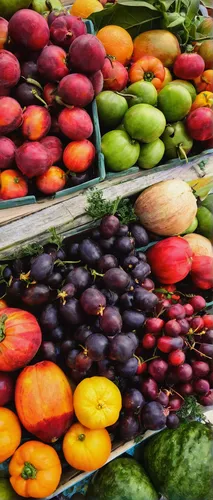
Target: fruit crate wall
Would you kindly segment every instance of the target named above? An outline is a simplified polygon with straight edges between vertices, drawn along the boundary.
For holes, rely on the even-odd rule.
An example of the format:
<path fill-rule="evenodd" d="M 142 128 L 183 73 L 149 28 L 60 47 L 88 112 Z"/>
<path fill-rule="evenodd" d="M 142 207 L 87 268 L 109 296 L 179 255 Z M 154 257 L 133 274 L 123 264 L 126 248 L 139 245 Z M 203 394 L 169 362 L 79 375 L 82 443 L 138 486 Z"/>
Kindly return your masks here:
<path fill-rule="evenodd" d="M 57 199 L 74 193 L 81 190 L 92 187 L 104 180 L 106 175 L 105 171 L 104 158 L 101 152 L 101 139 L 99 123 L 96 101 L 94 100 L 91 106 L 91 114 L 94 127 L 93 137 L 93 141 L 96 149 L 95 170 L 95 177 L 77 186 L 66 188 L 54 194 L 50 199 Z M 11 208 L 31 204 L 35 204 L 37 201 L 42 202 L 42 197 L 38 201 L 34 195 L 30 195 L 21 198 L 17 198 L 10 200 L 0 201 L 0 209 Z M 84 20 L 87 28 L 87 33 L 94 34 L 94 27 L 92 21 L 88 20 Z M 69 3 L 70 6 L 70 0 Z"/>

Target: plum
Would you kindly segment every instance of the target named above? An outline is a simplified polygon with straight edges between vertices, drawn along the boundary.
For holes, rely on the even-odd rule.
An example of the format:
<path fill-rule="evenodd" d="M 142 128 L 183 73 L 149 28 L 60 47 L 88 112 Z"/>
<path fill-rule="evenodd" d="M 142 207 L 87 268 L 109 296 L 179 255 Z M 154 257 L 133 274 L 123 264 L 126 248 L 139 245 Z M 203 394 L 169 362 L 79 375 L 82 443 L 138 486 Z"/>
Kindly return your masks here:
<path fill-rule="evenodd" d="M 66 64 L 66 52 L 60 47 L 53 45 L 49 45 L 43 49 L 38 59 L 38 70 L 41 76 L 48 80 L 52 82 L 58 81 L 70 73 Z"/>
<path fill-rule="evenodd" d="M 58 138 L 54 136 L 47 136 L 42 139 L 41 139 L 40 143 L 48 150 L 51 156 L 52 161 L 52 165 L 57 165 L 57 164 L 62 158 L 63 148 L 62 143 L 59 138 Z"/>
<path fill-rule="evenodd" d="M 49 27 L 50 27 L 54 20 L 58 18 L 59 17 L 68 15 L 68 12 L 64 9 L 65 10 L 61 9 L 60 10 L 56 8 L 52 10 L 51 10 L 48 16 L 47 20 Z"/>
<path fill-rule="evenodd" d="M 77 73 L 73 73 L 73 74 L 65 76 L 60 82 L 58 88 L 58 95 L 63 102 L 67 104 L 79 107 L 85 107 L 93 100 L 94 96 L 94 90 L 91 82 L 86 76 Z"/>
<path fill-rule="evenodd" d="M 118 61 L 110 61 L 110 59 L 105 59 L 105 61 L 102 70 L 104 81 L 104 89 L 106 90 L 121 91 L 126 87 L 128 80 L 128 72 L 126 68 Z"/>
<path fill-rule="evenodd" d="M 38 77 L 38 75 L 37 62 L 33 61 L 29 60 L 31 61 L 26 61 L 21 64 L 21 75 L 25 78 L 32 78 L 36 80 Z"/>
<path fill-rule="evenodd" d="M 80 36 L 74 40 L 70 47 L 69 52 L 69 64 L 76 70 L 83 73 L 90 74 L 94 73 L 102 69 L 106 55 L 106 52 L 101 42 L 97 38 L 96 36 L 90 34 L 86 34 Z"/>
<path fill-rule="evenodd" d="M 37 141 L 31 143 L 27 142 L 25 143 L 17 149 L 15 155 L 16 163 L 21 172 L 29 178 L 36 176 L 41 175 L 46 172 L 51 165 L 51 157 L 49 153 L 45 147 Z"/>
<path fill-rule="evenodd" d="M 99 70 L 89 77 L 91 82 L 93 86 L 95 96 L 97 96 L 103 89 L 103 75 L 101 70 Z"/>
<path fill-rule="evenodd" d="M 28 9 L 21 9 L 14 14 L 9 21 L 8 32 L 13 41 L 19 45 L 21 45 L 32 51 L 37 51 L 43 49 L 47 44 L 49 40 L 49 30 L 48 25 L 46 21 L 43 16 L 32 10 Z"/>
<path fill-rule="evenodd" d="M 28 106 L 26 110 L 23 115 L 22 129 L 22 133 L 25 138 L 33 141 L 37 141 L 41 139 L 46 136 L 50 128 L 51 124 L 51 117 L 49 113 L 45 108 L 40 106 L 32 105 L 33 106 Z"/>
<path fill-rule="evenodd" d="M 8 35 L 8 21 L 2 17 L 0 17 L 0 49 L 3 49 L 7 41 Z"/>
<path fill-rule="evenodd" d="M 10 97 L 2 96 L 4 97 L 0 97 L 0 135 L 4 135 L 9 133 L 13 131 L 18 128 L 21 124 L 22 123 L 23 115 L 22 110 L 18 102 L 14 99 Z"/>
<path fill-rule="evenodd" d="M 19 102 L 22 107 L 39 104 L 39 101 L 42 100 L 42 93 L 41 89 L 34 85 L 26 82 L 24 82 L 15 87 L 15 88 L 13 92 L 13 97 Z M 43 100 L 44 104 L 46 103 Z"/>
<path fill-rule="evenodd" d="M 82 139 L 87 139 L 92 135 L 93 131 L 93 126 L 92 121 L 88 113 L 83 109 L 75 107 L 71 109 L 66 108 L 62 110 L 58 117 L 58 121 L 61 132 L 66 136 L 75 141 L 84 140 Z"/>
<path fill-rule="evenodd" d="M 15 152 L 16 148 L 14 142 L 8 138 L 6 137 L 0 137 L 0 170 L 8 169 L 12 167 L 14 163 L 15 159 Z"/>
<path fill-rule="evenodd" d="M 50 37 L 53 43 L 62 47 L 66 49 L 70 47 L 71 44 L 78 36 L 86 34 L 87 32 L 85 23 L 79 18 L 75 16 L 69 15 L 59 16 L 51 23 L 50 32 Z"/>
<path fill-rule="evenodd" d="M 21 72 L 19 62 L 17 58 L 10 52 L 4 49 L 0 50 L 0 86 L 4 89 L 9 89 L 15 86 L 19 80 Z"/>

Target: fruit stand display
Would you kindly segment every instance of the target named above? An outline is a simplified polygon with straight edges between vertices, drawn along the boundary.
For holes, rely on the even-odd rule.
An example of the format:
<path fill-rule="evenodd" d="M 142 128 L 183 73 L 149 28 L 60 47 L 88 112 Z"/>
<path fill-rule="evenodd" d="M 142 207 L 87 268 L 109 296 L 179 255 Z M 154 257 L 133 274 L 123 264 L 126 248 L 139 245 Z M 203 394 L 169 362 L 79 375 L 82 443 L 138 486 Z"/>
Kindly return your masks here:
<path fill-rule="evenodd" d="M 204 6 L 193 1 L 158 3 L 120 0 L 116 3 L 76 0 L 70 9 L 58 1 L 20 0 L 20 5 L 3 1 L 0 9 L 0 55 L 0 406 L 0 500 L 36 499 L 146 500 L 212 500 L 212 481 L 213 335 L 213 171 L 212 148 L 213 133 L 212 86 L 212 23 Z"/>

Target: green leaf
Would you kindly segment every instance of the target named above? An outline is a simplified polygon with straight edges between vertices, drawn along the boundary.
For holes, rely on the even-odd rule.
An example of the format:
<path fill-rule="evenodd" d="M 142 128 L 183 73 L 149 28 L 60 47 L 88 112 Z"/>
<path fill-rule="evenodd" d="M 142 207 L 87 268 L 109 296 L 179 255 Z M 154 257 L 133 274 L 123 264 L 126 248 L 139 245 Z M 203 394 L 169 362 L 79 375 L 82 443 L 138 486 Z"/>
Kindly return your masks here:
<path fill-rule="evenodd" d="M 185 21 L 183 17 L 182 16 L 178 16 L 178 18 L 170 23 L 170 24 L 167 25 L 167 28 L 173 28 L 180 25 L 184 24 L 184 20 Z"/>
<path fill-rule="evenodd" d="M 194 19 L 196 15 L 197 15 L 199 10 L 200 0 L 191 0 L 190 4 L 187 10 L 186 19 L 185 24 L 186 22 L 186 26 L 189 26 Z"/>
<path fill-rule="evenodd" d="M 98 12 L 92 14 L 89 18 L 94 24 L 97 31 L 107 25 L 112 24 L 122 27 L 128 31 L 133 38 L 137 36 L 140 33 L 151 29 L 155 29 L 159 27 L 159 21 L 162 17 L 162 15 L 152 4 L 147 2 L 143 2 L 139 0 L 126 0 L 132 4 L 130 6 L 125 3 L 117 3 L 108 8 Z M 121 0 L 122 2 L 125 0 Z"/>

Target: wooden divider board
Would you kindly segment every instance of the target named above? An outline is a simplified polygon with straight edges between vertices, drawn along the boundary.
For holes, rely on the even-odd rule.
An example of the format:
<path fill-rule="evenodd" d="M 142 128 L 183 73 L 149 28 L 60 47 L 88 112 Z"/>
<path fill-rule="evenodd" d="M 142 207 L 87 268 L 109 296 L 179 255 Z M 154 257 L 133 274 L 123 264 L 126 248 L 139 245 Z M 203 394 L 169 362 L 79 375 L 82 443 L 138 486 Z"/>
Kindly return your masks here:
<path fill-rule="evenodd" d="M 8 257 L 29 243 L 36 242 L 45 243 L 49 238 L 48 228 L 55 227 L 58 233 L 62 235 L 69 235 L 69 231 L 82 226 L 91 220 L 85 213 L 85 208 L 87 204 L 87 191 L 81 191 L 71 196 L 62 198 L 55 200 L 49 200 L 33 205 L 0 210 L 0 260 Z M 171 168 L 167 167 L 162 170 L 157 168 L 132 175 L 121 176 L 106 180 L 98 185 L 97 189 L 103 190 L 104 198 L 114 200 L 118 197 L 127 197 L 140 192 L 147 187 L 160 181 L 176 178 L 182 179 L 188 181 L 202 177 L 208 177 L 213 175 L 213 155 L 208 157 L 203 155 L 204 167 L 199 157 L 199 165 L 194 161 Z"/>

